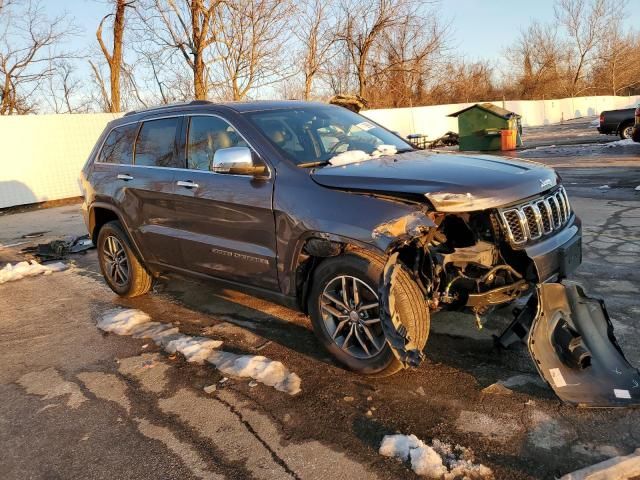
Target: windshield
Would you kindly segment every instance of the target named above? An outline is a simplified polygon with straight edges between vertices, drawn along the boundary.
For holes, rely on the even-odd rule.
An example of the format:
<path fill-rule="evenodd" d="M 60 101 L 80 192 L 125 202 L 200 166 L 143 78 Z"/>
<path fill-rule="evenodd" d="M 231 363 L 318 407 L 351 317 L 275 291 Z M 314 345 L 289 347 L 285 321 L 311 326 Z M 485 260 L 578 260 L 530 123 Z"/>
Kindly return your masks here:
<path fill-rule="evenodd" d="M 390 146 L 401 152 L 413 150 L 411 146 L 395 135 L 361 116 L 344 108 L 335 106 L 312 106 L 278 110 L 271 110 L 246 113 L 249 120 L 262 131 L 272 144 L 297 164 L 324 163 L 343 152 L 360 150 L 370 155 L 382 146 Z"/>

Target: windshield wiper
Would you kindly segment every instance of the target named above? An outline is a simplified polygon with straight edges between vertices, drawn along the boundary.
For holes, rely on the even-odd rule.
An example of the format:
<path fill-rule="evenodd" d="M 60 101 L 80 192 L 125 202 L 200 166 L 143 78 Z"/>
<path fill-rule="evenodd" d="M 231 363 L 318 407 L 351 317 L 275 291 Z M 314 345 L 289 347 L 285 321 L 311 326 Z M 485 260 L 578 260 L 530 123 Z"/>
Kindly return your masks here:
<path fill-rule="evenodd" d="M 324 161 L 320 161 L 308 162 L 298 164 L 298 167 L 305 168 L 310 168 L 329 165 L 331 161 L 325 160 Z"/>

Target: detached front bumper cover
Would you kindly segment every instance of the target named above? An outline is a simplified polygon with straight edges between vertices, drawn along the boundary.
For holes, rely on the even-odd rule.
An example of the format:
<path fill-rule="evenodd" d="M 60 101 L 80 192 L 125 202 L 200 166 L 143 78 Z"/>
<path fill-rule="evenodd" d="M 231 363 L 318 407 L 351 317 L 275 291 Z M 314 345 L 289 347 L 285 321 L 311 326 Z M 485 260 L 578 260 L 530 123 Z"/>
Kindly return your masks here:
<path fill-rule="evenodd" d="M 562 283 L 537 284 L 537 311 L 528 336 L 528 348 L 540 375 L 547 381 L 561 400 L 582 407 L 624 407 L 640 405 L 640 372 L 631 366 L 624 356 L 615 338 L 612 325 L 603 301 L 586 296 L 581 286 L 573 282 L 566 281 Z"/>

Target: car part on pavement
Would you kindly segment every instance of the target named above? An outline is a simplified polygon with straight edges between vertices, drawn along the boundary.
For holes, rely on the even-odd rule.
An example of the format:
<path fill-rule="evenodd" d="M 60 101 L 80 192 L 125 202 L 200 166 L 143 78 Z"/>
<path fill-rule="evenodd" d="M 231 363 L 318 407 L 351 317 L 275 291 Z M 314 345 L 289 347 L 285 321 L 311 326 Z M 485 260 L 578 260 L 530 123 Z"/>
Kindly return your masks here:
<path fill-rule="evenodd" d="M 537 285 L 538 306 L 528 339 L 528 347 L 540 375 L 547 381 L 562 400 L 575 405 L 587 407 L 616 407 L 640 405 L 640 372 L 631 366 L 624 356 L 614 336 L 612 323 L 609 318 L 603 301 L 586 296 L 581 286 L 573 282 L 562 282 Z"/>
<path fill-rule="evenodd" d="M 45 244 L 39 244 L 35 246 L 23 248 L 20 253 L 30 254 L 36 257 L 41 261 L 47 261 L 64 259 L 69 254 L 84 252 L 95 247 L 88 235 L 82 235 L 68 238 L 63 240 L 57 239 Z"/>

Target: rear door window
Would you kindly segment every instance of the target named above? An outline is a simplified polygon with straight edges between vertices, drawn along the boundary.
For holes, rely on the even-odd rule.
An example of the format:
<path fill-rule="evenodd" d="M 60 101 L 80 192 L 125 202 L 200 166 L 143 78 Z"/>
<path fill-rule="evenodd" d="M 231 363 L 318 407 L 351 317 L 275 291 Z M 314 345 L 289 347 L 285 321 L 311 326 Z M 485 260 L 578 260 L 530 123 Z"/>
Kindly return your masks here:
<path fill-rule="evenodd" d="M 136 123 L 115 128 L 110 132 L 105 141 L 98 157 L 98 161 L 103 163 L 124 164 L 131 164 L 133 156 L 133 146 L 138 126 Z"/>
<path fill-rule="evenodd" d="M 176 140 L 176 132 L 179 126 L 180 118 L 172 118 L 153 120 L 147 121 L 143 123 L 137 138 L 135 152 L 135 165 L 146 166 L 183 168 L 177 155 Z"/>
<path fill-rule="evenodd" d="M 192 116 L 190 122 L 188 137 L 187 160 L 188 168 L 192 169 L 210 171 L 216 150 L 233 147 L 247 147 L 248 145 L 231 125 L 221 118 L 212 116 Z"/>

